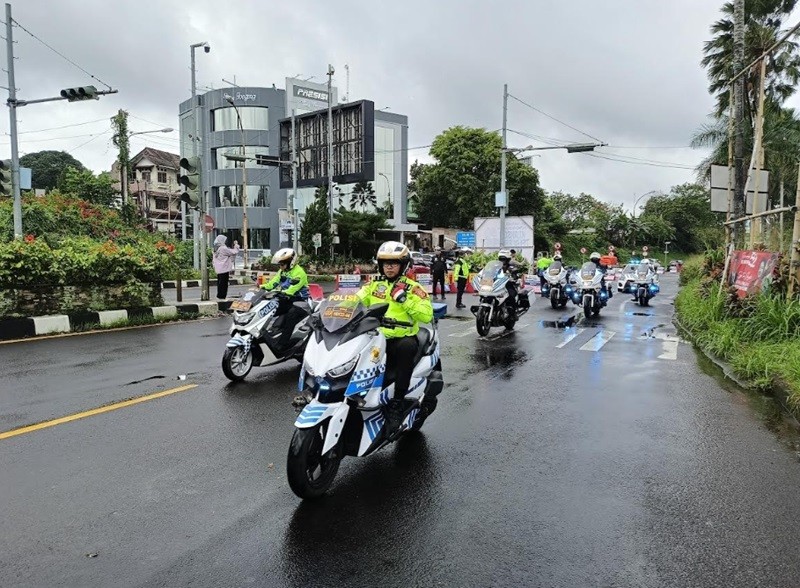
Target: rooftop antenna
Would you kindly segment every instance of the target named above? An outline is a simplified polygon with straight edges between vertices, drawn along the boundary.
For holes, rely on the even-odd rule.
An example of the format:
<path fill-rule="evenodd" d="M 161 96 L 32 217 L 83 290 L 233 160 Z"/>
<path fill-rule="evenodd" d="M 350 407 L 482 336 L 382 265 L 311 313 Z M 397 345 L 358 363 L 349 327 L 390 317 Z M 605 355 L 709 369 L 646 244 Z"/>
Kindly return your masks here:
<path fill-rule="evenodd" d="M 344 67 L 346 71 L 346 91 L 344 99 L 344 103 L 349 101 L 349 85 L 350 81 L 349 66 L 347 63 Z"/>
<path fill-rule="evenodd" d="M 222 81 L 234 87 L 240 87 L 236 82 L 236 77 L 234 74 L 233 78 L 233 82 L 227 80 L 223 78 L 222 77 Z"/>

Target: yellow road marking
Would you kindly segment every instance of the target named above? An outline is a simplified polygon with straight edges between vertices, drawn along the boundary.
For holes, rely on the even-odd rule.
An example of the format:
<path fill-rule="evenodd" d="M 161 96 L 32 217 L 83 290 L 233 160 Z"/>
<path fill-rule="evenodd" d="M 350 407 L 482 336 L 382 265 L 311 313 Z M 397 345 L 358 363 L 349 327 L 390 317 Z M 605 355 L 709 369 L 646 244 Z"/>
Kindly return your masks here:
<path fill-rule="evenodd" d="M 0 440 L 16 436 L 51 427 L 123 408 L 176 393 L 196 388 L 198 384 L 190 384 L 127 400 L 59 418 L 23 427 L 0 433 Z"/>

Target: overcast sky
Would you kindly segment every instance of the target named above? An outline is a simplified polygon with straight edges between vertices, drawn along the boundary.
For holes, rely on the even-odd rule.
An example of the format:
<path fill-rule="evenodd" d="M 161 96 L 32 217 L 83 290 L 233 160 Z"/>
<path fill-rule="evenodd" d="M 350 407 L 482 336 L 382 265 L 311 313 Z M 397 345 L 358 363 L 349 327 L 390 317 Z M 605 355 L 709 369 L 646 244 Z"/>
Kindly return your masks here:
<path fill-rule="evenodd" d="M 545 190 L 587 193 L 630 208 L 636 196 L 695 179 L 692 169 L 707 153 L 687 148 L 693 131 L 703 124 L 713 107 L 704 70 L 699 65 L 710 24 L 719 17 L 722 0 L 592 0 L 548 1 L 404 0 L 400 1 L 298 0 L 175 1 L 169 0 L 18 0 L 12 4 L 16 22 L 120 93 L 95 101 L 31 105 L 18 109 L 21 154 L 47 149 L 66 150 L 94 171 L 109 169 L 115 158 L 108 118 L 121 108 L 130 111 L 132 132 L 177 125 L 177 105 L 190 94 L 189 44 L 209 41 L 212 53 L 197 52 L 199 88 L 227 86 L 223 79 L 243 85 L 284 87 L 284 77 L 298 74 L 323 83 L 328 62 L 336 68 L 335 84 L 345 92 L 345 64 L 349 64 L 351 99 L 365 98 L 409 117 L 409 147 L 427 146 L 438 133 L 455 124 L 497 129 L 502 125 L 502 85 L 507 82 L 510 94 L 587 134 L 566 127 L 513 99 L 509 100 L 508 129 L 560 141 L 585 142 L 594 137 L 609 144 L 593 156 L 543 150 L 533 161 Z M 15 26 L 16 82 L 21 100 L 57 95 L 60 88 L 99 83 Z M 131 138 L 134 153 L 146 145 L 178 152 L 177 133 Z M 547 144 L 509 132 L 509 146 L 543 145 Z M 411 150 L 409 160 L 429 161 L 427 148 Z M 0 157 L 10 156 L 8 135 L 0 139 Z M 636 165 L 599 158 L 622 156 L 639 160 Z M 9 133 L 8 115 L 0 121 L 0 131 Z"/>

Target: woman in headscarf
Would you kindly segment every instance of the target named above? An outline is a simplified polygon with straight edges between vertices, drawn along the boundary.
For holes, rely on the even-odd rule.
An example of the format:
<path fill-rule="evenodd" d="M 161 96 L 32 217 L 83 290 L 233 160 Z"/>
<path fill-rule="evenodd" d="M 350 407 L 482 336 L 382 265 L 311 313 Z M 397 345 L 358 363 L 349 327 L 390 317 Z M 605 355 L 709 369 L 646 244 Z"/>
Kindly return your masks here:
<path fill-rule="evenodd" d="M 215 239 L 213 247 L 213 263 L 214 269 L 217 275 L 217 300 L 223 300 L 227 298 L 229 279 L 229 273 L 234 269 L 234 261 L 240 249 L 237 241 L 233 241 L 234 248 L 227 247 L 227 238 L 224 234 L 220 234 Z"/>

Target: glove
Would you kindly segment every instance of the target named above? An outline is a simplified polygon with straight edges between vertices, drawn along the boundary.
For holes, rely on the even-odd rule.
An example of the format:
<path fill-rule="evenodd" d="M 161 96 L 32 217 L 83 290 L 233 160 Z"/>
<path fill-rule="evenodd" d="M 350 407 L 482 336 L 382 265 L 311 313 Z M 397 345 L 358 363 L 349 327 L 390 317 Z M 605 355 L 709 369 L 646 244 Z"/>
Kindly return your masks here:
<path fill-rule="evenodd" d="M 397 283 L 393 289 L 391 293 L 392 299 L 399 303 L 404 303 L 407 299 L 407 285 L 402 283 Z"/>

